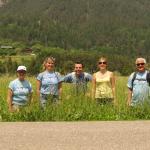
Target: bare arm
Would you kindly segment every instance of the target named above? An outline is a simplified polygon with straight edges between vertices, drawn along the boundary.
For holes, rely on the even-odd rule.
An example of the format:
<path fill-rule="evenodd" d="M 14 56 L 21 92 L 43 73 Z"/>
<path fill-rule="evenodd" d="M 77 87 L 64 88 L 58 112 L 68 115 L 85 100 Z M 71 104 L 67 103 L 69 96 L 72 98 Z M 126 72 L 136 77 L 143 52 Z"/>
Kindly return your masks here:
<path fill-rule="evenodd" d="M 118 104 L 117 103 L 115 92 L 115 81 L 116 83 L 115 77 L 113 73 L 111 73 L 111 80 L 112 92 L 114 99 L 114 104 Z"/>
<path fill-rule="evenodd" d="M 37 96 L 40 97 L 40 94 L 41 82 L 40 80 L 37 80 Z"/>
<path fill-rule="evenodd" d="M 12 112 L 13 111 L 12 104 L 12 99 L 13 93 L 11 89 L 8 89 L 7 100 L 9 111 Z"/>
<path fill-rule="evenodd" d="M 92 99 L 95 99 L 95 95 L 96 87 L 96 79 L 95 74 L 93 74 L 92 83 L 92 89 L 91 96 L 92 94 Z"/>
<path fill-rule="evenodd" d="M 62 83 L 61 81 L 58 85 L 58 91 L 59 97 L 61 100 L 62 94 Z"/>
<path fill-rule="evenodd" d="M 128 89 L 128 96 L 127 105 L 130 106 L 131 104 L 132 92 L 132 90 L 130 89 Z"/>
<path fill-rule="evenodd" d="M 31 103 L 32 99 L 32 94 L 34 93 L 30 92 L 29 95 L 29 105 Z"/>

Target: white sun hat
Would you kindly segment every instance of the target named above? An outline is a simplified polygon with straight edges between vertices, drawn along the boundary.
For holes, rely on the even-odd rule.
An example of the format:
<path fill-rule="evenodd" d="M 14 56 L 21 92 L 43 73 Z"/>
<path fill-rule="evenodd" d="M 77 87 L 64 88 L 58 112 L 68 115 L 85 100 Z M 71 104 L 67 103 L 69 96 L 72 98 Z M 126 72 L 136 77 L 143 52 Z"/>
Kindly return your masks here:
<path fill-rule="evenodd" d="M 26 71 L 27 70 L 25 66 L 18 66 L 17 71 L 23 71 L 21 70 Z"/>

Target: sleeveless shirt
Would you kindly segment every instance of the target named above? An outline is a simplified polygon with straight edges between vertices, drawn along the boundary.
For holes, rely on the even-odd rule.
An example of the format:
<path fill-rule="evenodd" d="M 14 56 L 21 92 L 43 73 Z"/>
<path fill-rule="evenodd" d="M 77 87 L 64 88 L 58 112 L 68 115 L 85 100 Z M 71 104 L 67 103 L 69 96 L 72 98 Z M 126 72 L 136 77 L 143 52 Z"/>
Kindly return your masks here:
<path fill-rule="evenodd" d="M 103 78 L 100 78 L 98 74 L 100 73 L 98 72 L 97 71 L 95 78 L 96 76 L 96 89 L 95 98 L 113 98 L 113 95 L 111 85 L 111 81 L 109 80 L 111 80 L 110 76 L 107 76 Z"/>

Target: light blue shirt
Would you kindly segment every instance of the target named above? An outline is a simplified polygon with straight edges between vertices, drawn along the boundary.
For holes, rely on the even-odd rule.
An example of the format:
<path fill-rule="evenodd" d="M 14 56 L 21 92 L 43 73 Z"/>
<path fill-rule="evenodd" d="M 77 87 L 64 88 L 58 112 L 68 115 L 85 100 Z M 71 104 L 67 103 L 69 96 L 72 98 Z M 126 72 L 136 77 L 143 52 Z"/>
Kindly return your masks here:
<path fill-rule="evenodd" d="M 73 72 L 68 74 L 64 77 L 63 81 L 67 83 L 73 83 L 73 89 L 74 93 L 78 94 L 76 95 L 81 94 L 85 94 L 85 93 L 87 90 L 87 83 L 92 80 L 92 75 L 89 75 L 91 74 L 85 72 L 80 75 L 81 76 L 76 76 L 76 74 L 77 73 Z"/>
<path fill-rule="evenodd" d="M 60 74 L 61 73 L 55 72 L 51 72 L 45 71 L 41 73 L 37 76 L 37 81 L 38 79 L 41 83 L 40 92 L 41 94 L 45 94 L 58 95 L 58 86 L 61 81 L 62 83 L 62 78 Z"/>
<path fill-rule="evenodd" d="M 150 95 L 150 89 L 149 84 L 146 79 L 147 73 L 147 71 L 146 71 L 143 73 L 137 72 L 136 77 L 133 83 L 133 88 L 132 85 L 132 81 L 134 74 L 133 72 L 129 77 L 128 82 L 127 84 L 128 88 L 133 89 L 132 93 L 132 97 L 131 104 L 133 106 L 137 104 L 137 103 L 141 103 L 145 101 L 143 100 L 148 100 L 148 99 Z"/>
<path fill-rule="evenodd" d="M 30 83 L 31 82 L 29 82 L 26 80 L 21 81 L 18 79 L 14 79 L 16 80 L 11 81 L 9 85 L 9 87 L 12 91 L 13 94 L 12 99 L 12 101 L 13 99 L 12 104 L 23 105 L 27 104 L 28 100 L 28 97 L 29 93 L 33 92 L 32 91 L 32 87 Z"/>

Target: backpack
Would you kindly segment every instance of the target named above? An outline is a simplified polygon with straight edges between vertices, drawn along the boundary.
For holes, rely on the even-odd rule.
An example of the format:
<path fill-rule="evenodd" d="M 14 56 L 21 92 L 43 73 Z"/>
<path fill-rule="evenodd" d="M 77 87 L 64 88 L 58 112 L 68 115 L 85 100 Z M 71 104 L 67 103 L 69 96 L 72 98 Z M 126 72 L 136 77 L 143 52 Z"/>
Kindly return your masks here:
<path fill-rule="evenodd" d="M 150 72 L 148 70 L 146 76 L 146 80 L 148 83 L 150 87 Z M 133 83 L 136 78 L 137 72 L 134 72 L 134 73 L 131 83 L 132 87 L 131 90 L 133 90 Z"/>

